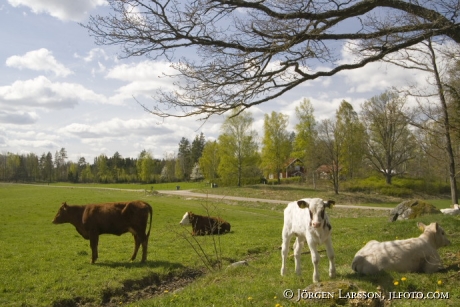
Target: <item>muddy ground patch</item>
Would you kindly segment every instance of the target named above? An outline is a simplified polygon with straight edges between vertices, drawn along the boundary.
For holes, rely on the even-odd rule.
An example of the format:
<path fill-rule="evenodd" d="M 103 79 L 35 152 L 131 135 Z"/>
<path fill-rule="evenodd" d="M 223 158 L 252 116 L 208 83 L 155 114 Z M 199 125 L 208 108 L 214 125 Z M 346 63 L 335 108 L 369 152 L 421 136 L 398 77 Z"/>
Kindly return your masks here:
<path fill-rule="evenodd" d="M 161 275 L 157 273 L 152 273 L 142 279 L 136 280 L 127 280 L 123 282 L 123 286 L 119 288 L 105 290 L 102 294 L 102 303 L 97 303 L 91 300 L 80 297 L 60 300 L 53 303 L 53 307 L 93 307 L 97 306 L 110 307 L 120 306 L 120 305 L 145 299 L 151 298 L 164 293 L 166 290 L 170 292 L 176 291 L 186 286 L 192 282 L 197 278 L 205 274 L 204 270 L 196 269 L 187 269 L 180 272 L 172 272 L 165 275 Z"/>

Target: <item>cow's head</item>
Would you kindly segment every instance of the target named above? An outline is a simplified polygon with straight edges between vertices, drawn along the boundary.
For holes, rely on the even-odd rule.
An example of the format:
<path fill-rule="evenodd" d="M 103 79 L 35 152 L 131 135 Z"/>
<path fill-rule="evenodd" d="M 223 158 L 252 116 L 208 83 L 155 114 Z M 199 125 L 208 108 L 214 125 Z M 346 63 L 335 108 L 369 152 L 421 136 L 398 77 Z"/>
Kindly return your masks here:
<path fill-rule="evenodd" d="M 428 236 L 430 241 L 434 244 L 436 248 L 440 248 L 441 247 L 450 245 L 451 243 L 447 238 L 447 237 L 444 231 L 438 223 L 432 223 L 428 225 L 428 226 L 420 222 L 416 225 L 423 231 L 424 235 Z"/>
<path fill-rule="evenodd" d="M 336 202 L 331 200 L 325 201 L 319 198 L 315 198 L 313 199 L 308 199 L 308 202 L 304 199 L 297 201 L 299 208 L 303 209 L 308 208 L 310 215 L 310 226 L 315 227 L 313 228 L 318 228 L 322 227 L 325 219 L 325 208 L 331 208 Z M 330 228 L 330 225 L 327 226 Z"/>
<path fill-rule="evenodd" d="M 191 212 L 186 212 L 183 217 L 179 224 L 182 225 L 189 225 L 191 224 L 191 220 L 193 216 L 193 213 Z"/>
<path fill-rule="evenodd" d="M 57 213 L 52 222 L 52 223 L 57 224 L 69 222 L 69 213 L 70 215 L 68 208 L 70 207 L 65 203 L 67 202 L 64 202 L 59 209 Z"/>

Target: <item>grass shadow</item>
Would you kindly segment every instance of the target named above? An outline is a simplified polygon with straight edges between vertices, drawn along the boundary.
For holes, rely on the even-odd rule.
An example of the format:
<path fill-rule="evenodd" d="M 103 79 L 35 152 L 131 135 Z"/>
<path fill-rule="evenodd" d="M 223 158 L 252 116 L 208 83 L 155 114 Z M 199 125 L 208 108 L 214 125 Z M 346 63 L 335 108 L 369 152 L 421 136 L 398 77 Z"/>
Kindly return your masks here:
<path fill-rule="evenodd" d="M 156 268 L 161 267 L 173 270 L 186 268 L 180 263 L 175 263 L 167 261 L 148 260 L 144 262 L 136 261 L 107 261 L 97 262 L 93 265 L 99 266 L 115 268 L 123 267 L 126 268 L 136 268 L 143 267 Z"/>

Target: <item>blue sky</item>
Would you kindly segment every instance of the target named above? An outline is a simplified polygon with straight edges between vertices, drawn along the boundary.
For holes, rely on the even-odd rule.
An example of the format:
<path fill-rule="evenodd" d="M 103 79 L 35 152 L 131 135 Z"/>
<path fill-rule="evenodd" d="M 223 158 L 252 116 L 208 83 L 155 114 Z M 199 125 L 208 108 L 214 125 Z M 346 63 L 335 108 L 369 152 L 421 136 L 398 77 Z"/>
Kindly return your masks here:
<path fill-rule="evenodd" d="M 158 77 L 164 72 L 171 72 L 169 64 L 161 60 L 153 61 L 143 57 L 123 59 L 118 58 L 119 49 L 115 46 L 98 46 L 79 23 L 86 23 L 90 14 L 107 14 L 110 9 L 105 0 L 1 0 L 0 5 L 0 87 L 0 152 L 24 154 L 31 152 L 40 155 L 49 151 L 53 154 L 62 148 L 66 149 L 70 160 L 77 161 L 80 156 L 90 162 L 101 153 L 111 157 L 117 150 L 123 157 L 137 157 L 142 150 L 148 150 L 157 158 L 163 158 L 167 154 L 176 153 L 180 139 L 185 137 L 191 140 L 202 131 L 208 140 L 217 138 L 224 116 L 213 117 L 204 124 L 196 118 L 178 118 L 160 119 L 146 112 L 139 106 L 133 96 L 147 106 L 153 105 L 152 96 L 156 89 L 172 87 L 172 80 Z M 425 79 L 418 73 L 379 63 L 375 63 L 358 70 L 342 73 L 334 77 L 315 80 L 290 91 L 278 99 L 250 109 L 255 120 L 254 128 L 262 137 L 263 115 L 272 111 L 281 112 L 290 116 L 289 130 L 296 124 L 294 109 L 305 97 L 312 102 L 317 120 L 333 117 L 341 101 L 346 100 L 352 104 L 357 112 L 364 101 L 394 85 L 400 85 L 414 82 L 423 83 Z M 346 52 L 342 52 L 343 59 L 349 58 Z"/>

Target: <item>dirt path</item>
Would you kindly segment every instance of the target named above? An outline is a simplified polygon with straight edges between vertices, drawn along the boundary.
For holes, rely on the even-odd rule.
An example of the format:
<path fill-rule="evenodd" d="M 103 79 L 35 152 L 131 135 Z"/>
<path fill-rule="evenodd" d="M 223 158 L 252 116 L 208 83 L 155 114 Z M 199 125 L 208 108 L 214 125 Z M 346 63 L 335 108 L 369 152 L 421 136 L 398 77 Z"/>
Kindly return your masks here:
<path fill-rule="evenodd" d="M 200 193 L 196 193 L 189 190 L 157 190 L 158 193 L 163 194 L 174 195 L 186 197 L 203 198 L 209 198 L 227 200 L 245 201 L 270 203 L 277 204 L 287 204 L 291 201 L 279 200 L 268 199 L 252 198 L 220 195 Z M 364 209 L 386 210 L 388 211 L 393 210 L 390 208 L 377 207 L 367 206 L 345 205 L 335 205 L 336 208 Z"/>
<path fill-rule="evenodd" d="M 247 201 L 256 202 L 260 202 L 278 204 L 288 204 L 291 200 L 278 200 L 268 199 L 252 198 L 232 196 L 218 195 L 214 194 L 196 193 L 189 190 L 154 190 L 160 194 L 175 195 L 184 197 L 203 198 L 209 198 L 225 200 Z M 40 186 L 44 187 L 55 188 L 70 188 L 93 189 L 114 190 L 121 191 L 142 192 L 146 192 L 146 190 L 140 189 L 129 189 L 113 188 L 95 187 L 73 186 L 64 186 L 42 185 L 26 184 L 29 185 Z M 376 207 L 368 206 L 344 205 L 335 205 L 336 208 L 364 209 L 384 210 L 391 211 L 391 208 Z"/>

